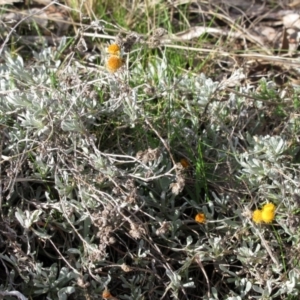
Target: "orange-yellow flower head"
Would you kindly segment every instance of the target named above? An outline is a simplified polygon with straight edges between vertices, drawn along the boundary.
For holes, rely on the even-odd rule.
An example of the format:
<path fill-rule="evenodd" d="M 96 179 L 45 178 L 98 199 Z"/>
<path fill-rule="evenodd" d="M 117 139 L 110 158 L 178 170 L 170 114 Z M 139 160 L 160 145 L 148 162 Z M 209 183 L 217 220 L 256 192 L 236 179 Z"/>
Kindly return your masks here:
<path fill-rule="evenodd" d="M 103 292 L 102 294 L 102 298 L 105 299 L 112 299 L 113 297 L 110 292 L 107 288 L 108 287 L 106 287 Z"/>
<path fill-rule="evenodd" d="M 262 218 L 262 211 L 258 209 L 257 209 L 253 212 L 252 217 L 253 222 L 258 223 L 256 224 L 262 223 L 263 219 Z"/>
<path fill-rule="evenodd" d="M 180 163 L 184 169 L 188 168 L 190 165 L 187 159 L 183 158 L 180 160 Z"/>
<path fill-rule="evenodd" d="M 109 56 L 106 62 L 106 67 L 109 72 L 113 73 L 117 71 L 118 69 L 122 67 L 124 63 L 123 59 L 118 56 L 114 55 L 110 55 L 112 56 Z"/>
<path fill-rule="evenodd" d="M 112 44 L 108 46 L 107 51 L 110 55 L 114 55 L 119 56 L 121 51 L 119 50 L 121 50 L 119 45 L 115 44 Z"/>
<path fill-rule="evenodd" d="M 198 213 L 195 217 L 195 221 L 199 223 L 203 223 L 202 224 L 206 222 L 206 217 L 204 213 Z"/>

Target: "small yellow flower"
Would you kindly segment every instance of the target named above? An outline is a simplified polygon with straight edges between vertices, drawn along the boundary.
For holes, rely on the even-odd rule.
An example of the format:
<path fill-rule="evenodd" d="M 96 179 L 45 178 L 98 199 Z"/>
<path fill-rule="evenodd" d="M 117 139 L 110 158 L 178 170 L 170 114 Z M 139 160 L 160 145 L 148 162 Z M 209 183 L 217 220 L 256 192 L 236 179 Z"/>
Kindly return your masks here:
<path fill-rule="evenodd" d="M 106 67 L 109 72 L 113 73 L 117 71 L 118 69 L 122 67 L 124 63 L 123 59 L 118 56 L 114 55 L 110 55 L 112 56 L 109 56 L 106 62 Z"/>
<path fill-rule="evenodd" d="M 206 221 L 206 217 L 204 213 L 198 213 L 195 217 L 195 221 L 199 223 L 205 223 Z"/>
<path fill-rule="evenodd" d="M 256 223 L 263 223 L 261 222 L 267 223 L 267 224 L 272 222 L 273 221 L 275 217 L 275 213 L 276 207 L 273 203 L 268 203 L 263 206 L 262 210 L 260 210 L 258 209 L 253 212 L 252 216 L 252 220 Z"/>
<path fill-rule="evenodd" d="M 270 223 L 274 220 L 275 216 L 275 211 L 267 210 L 262 210 L 262 215 L 261 213 L 262 220 L 266 223 Z"/>
<path fill-rule="evenodd" d="M 274 220 L 275 216 L 275 212 L 276 206 L 272 203 L 268 203 L 264 205 L 262 209 L 262 220 L 266 223 L 270 223 Z"/>
<path fill-rule="evenodd" d="M 276 206 L 272 203 L 268 203 L 264 205 L 262 209 L 264 211 L 271 211 L 275 212 Z"/>
<path fill-rule="evenodd" d="M 262 222 L 263 221 L 262 216 L 262 211 L 258 209 L 257 209 L 253 212 L 252 216 L 252 220 L 256 223 L 258 224 Z"/>
<path fill-rule="evenodd" d="M 107 51 L 110 55 L 113 55 L 120 56 L 120 54 L 121 50 L 119 45 L 116 44 L 112 44 L 108 46 Z"/>
<path fill-rule="evenodd" d="M 184 169 L 188 168 L 190 165 L 187 159 L 183 158 L 180 160 L 180 163 Z"/>

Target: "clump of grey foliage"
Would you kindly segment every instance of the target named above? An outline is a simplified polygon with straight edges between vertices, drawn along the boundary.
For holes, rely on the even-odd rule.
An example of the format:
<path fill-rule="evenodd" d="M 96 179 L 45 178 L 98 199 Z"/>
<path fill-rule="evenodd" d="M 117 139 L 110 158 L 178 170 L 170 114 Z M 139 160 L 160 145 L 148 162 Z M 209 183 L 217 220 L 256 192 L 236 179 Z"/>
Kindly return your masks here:
<path fill-rule="evenodd" d="M 118 299 L 200 299 L 280 299 L 299 296 L 299 266 L 297 256 L 299 252 L 299 163 L 293 159 L 298 153 L 299 120 L 295 115 L 285 116 L 279 135 L 264 127 L 279 124 L 269 124 L 271 108 L 264 101 L 264 96 L 252 86 L 241 84 L 243 77 L 240 69 L 227 80 L 216 82 L 202 74 L 172 75 L 166 56 L 152 60 L 146 69 L 137 61 L 129 72 L 109 74 L 101 69 L 90 69 L 74 59 L 64 61 L 60 55 L 65 45 L 64 40 L 56 50 L 48 48 L 34 54 L 34 59 L 29 63 L 20 56 L 7 53 L 0 65 L 1 193 L 0 252 L 2 271 L 0 282 L 0 295 L 25 299 L 101 299 L 101 294 L 107 286 Z M 251 221 L 251 211 L 267 202 L 273 202 L 277 208 L 275 225 L 258 226 Z M 205 224 L 197 224 L 193 219 L 199 211 L 205 213 L 207 220 Z M 179 162 L 183 156 L 189 160 L 190 166 L 186 171 Z M 279 94 L 275 87 L 263 79 L 259 85 L 272 89 Z M 162 114 L 154 111 L 158 100 L 164 104 Z M 283 93 L 282 102 L 289 101 L 289 95 Z M 225 94 L 234 85 L 237 93 L 233 90 Z"/>

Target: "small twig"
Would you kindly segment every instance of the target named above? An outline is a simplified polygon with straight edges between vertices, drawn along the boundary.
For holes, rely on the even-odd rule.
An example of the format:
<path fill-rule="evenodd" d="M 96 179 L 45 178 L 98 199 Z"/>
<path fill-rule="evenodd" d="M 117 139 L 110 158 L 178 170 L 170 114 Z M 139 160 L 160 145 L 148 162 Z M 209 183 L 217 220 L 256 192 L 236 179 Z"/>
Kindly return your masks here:
<path fill-rule="evenodd" d="M 2 172 L 2 165 L 0 161 L 0 212 L 2 209 L 2 180 L 1 176 Z M 3 137 L 0 142 L 0 160 L 2 157 L 2 153 L 3 141 Z M 1 136 L 3 136 L 3 132 L 1 132 Z"/>
<path fill-rule="evenodd" d="M 0 296 L 14 296 L 19 297 L 17 298 L 23 300 L 27 300 L 29 299 L 24 296 L 24 295 L 17 291 L 0 291 Z"/>
<path fill-rule="evenodd" d="M 208 292 L 207 293 L 209 299 L 210 297 L 210 291 L 211 289 L 208 277 L 203 265 L 199 256 L 197 255 L 196 254 L 195 259 L 196 263 L 198 264 L 201 270 L 202 271 L 207 283 L 208 288 Z"/>
<path fill-rule="evenodd" d="M 173 164 L 174 167 L 176 164 L 172 154 L 169 147 L 165 141 L 160 135 L 157 131 L 147 119 L 146 117 L 145 120 L 145 121 L 148 126 L 154 131 L 157 136 L 161 141 L 168 152 Z"/>
<path fill-rule="evenodd" d="M 73 270 L 75 274 L 82 276 L 81 275 L 75 268 L 70 265 L 68 261 L 67 261 L 59 250 L 52 241 L 51 239 L 48 239 L 54 248 L 60 256 L 61 258 L 66 264 L 67 266 L 68 264 L 69 268 Z"/>
<path fill-rule="evenodd" d="M 276 265 L 278 268 L 280 265 L 277 259 L 273 254 L 270 247 L 269 246 L 267 242 L 256 227 L 254 225 L 253 227 L 255 230 L 257 235 L 259 236 L 262 243 L 272 260 Z"/>

